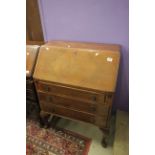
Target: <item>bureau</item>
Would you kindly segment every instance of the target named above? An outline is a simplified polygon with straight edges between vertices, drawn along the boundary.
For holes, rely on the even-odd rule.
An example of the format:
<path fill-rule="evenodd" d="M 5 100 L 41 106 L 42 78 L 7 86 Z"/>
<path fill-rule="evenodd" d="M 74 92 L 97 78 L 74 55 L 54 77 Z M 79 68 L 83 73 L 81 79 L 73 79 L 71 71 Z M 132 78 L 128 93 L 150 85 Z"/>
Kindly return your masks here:
<path fill-rule="evenodd" d="M 120 58 L 120 46 L 118 45 L 103 44 L 91 43 L 73 42 L 63 41 L 52 41 L 42 46 L 41 46 L 38 57 L 33 77 L 41 110 L 40 115 L 44 122 L 50 115 L 63 117 L 69 119 L 87 122 L 87 123 L 91 123 L 97 126 L 102 130 L 104 134 L 102 144 L 106 147 L 107 141 L 107 136 L 109 131 L 110 125 L 110 115 L 112 106 L 112 102 L 115 91 L 116 84 Z"/>
<path fill-rule="evenodd" d="M 33 75 L 35 65 L 39 49 L 40 46 L 36 44 L 40 44 L 39 43 L 33 42 L 32 41 L 30 45 L 30 41 L 29 44 L 27 42 L 26 49 L 26 112 L 27 116 L 28 116 L 33 113 L 36 113 L 33 115 L 37 115 L 35 114 L 39 113 L 39 106 L 37 102 L 38 102 L 37 99 L 35 88 L 32 75 Z"/>

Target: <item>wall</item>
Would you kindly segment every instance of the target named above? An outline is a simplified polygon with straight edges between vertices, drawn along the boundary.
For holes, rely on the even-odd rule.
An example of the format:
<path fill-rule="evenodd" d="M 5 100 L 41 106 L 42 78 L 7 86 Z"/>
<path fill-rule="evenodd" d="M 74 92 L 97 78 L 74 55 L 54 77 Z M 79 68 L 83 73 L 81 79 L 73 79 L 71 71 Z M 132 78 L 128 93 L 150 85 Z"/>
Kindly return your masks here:
<path fill-rule="evenodd" d="M 122 53 L 120 70 L 116 92 L 116 95 L 114 101 L 114 110 L 116 107 L 123 110 L 129 110 L 129 84 L 128 80 L 129 72 L 128 62 L 129 56 L 129 25 L 129 11 L 128 0 L 38 0 L 39 2 L 40 11 L 43 29 L 45 41 L 54 40 L 65 40 L 94 42 L 105 43 L 114 43 L 122 45 L 122 48 L 121 55 Z"/>

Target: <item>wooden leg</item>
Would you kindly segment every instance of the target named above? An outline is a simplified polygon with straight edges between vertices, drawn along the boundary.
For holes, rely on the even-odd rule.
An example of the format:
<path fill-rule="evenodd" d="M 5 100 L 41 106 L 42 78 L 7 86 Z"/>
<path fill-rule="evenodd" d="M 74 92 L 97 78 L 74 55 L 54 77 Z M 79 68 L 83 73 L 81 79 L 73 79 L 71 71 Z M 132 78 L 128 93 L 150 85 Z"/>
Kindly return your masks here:
<path fill-rule="evenodd" d="M 60 119 L 60 117 L 54 116 L 51 122 L 51 127 L 54 128 L 56 127 L 56 125 Z"/>
<path fill-rule="evenodd" d="M 109 130 L 107 129 L 100 128 L 103 133 L 103 135 L 102 142 L 101 142 L 103 147 L 106 148 L 108 144 L 109 132 Z"/>
<path fill-rule="evenodd" d="M 46 123 L 44 127 L 45 128 L 49 128 L 51 126 L 51 122 L 52 122 L 54 116 L 49 114 L 48 119 L 47 117 Z"/>
<path fill-rule="evenodd" d="M 50 126 L 54 128 L 55 128 L 57 123 L 60 119 L 61 118 L 50 114 L 44 113 L 46 112 L 41 111 L 40 114 L 40 126 L 45 128 L 49 128 Z"/>
<path fill-rule="evenodd" d="M 31 109 L 31 105 L 29 100 L 28 102 L 26 99 L 26 117 L 28 118 L 29 117 L 31 113 L 30 114 Z"/>
<path fill-rule="evenodd" d="M 60 118 L 61 117 L 53 116 L 55 115 L 50 115 L 50 116 L 47 121 L 47 123 L 45 127 L 48 128 L 50 127 L 55 128 L 57 123 L 58 123 L 58 122 Z"/>
<path fill-rule="evenodd" d="M 46 113 L 42 111 L 40 113 L 40 126 L 43 127 L 47 128 L 49 124 L 48 120 L 50 116 L 51 115 Z"/>

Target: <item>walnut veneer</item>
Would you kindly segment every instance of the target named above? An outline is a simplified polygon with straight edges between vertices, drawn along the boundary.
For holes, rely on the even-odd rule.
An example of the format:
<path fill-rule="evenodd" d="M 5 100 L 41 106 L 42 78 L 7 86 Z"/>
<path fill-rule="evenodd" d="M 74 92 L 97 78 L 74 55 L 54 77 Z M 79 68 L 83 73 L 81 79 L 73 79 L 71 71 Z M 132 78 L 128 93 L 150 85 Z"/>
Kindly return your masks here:
<path fill-rule="evenodd" d="M 108 133 L 109 129 L 109 123 L 112 104 L 113 96 L 115 92 L 120 56 L 120 46 L 118 45 L 103 44 L 91 43 L 69 42 L 61 41 L 53 41 L 41 46 L 39 53 L 33 77 L 34 79 L 36 88 L 41 110 L 40 114 L 42 118 L 43 118 L 50 114 L 71 119 L 82 121 L 94 124 L 104 131 Z M 105 136 L 103 140 L 103 145 L 106 146 Z"/>

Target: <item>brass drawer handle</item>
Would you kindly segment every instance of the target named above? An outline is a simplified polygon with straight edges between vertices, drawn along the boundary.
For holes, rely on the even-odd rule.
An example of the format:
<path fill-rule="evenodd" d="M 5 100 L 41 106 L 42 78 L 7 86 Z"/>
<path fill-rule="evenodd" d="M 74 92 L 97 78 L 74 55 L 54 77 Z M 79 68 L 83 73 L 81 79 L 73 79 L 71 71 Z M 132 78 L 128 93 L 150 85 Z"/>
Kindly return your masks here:
<path fill-rule="evenodd" d="M 44 88 L 45 91 L 49 92 L 50 91 L 50 87 L 46 86 Z"/>

